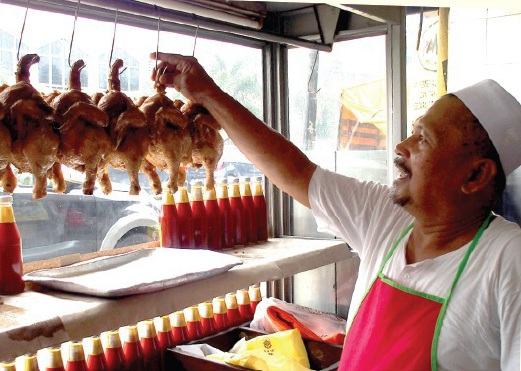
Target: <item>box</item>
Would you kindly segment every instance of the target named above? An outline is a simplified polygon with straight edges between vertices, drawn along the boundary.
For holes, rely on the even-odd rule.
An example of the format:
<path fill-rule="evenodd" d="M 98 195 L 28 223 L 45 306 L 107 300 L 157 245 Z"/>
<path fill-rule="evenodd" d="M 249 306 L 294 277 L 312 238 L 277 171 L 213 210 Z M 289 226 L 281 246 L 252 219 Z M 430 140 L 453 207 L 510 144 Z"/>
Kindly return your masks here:
<path fill-rule="evenodd" d="M 203 357 L 187 353 L 176 348 L 167 349 L 166 358 L 166 370 L 193 371 L 211 371 L 248 370 L 245 368 L 214 361 Z M 310 340 L 303 339 L 307 351 L 310 364 L 312 370 L 332 371 L 337 370 L 342 350 L 341 346 Z M 205 343 L 223 351 L 228 351 L 232 348 L 234 344 L 242 338 L 250 339 L 261 335 L 265 335 L 266 333 L 246 327 L 235 327 L 211 336 L 194 341 L 188 344 L 200 344 Z"/>

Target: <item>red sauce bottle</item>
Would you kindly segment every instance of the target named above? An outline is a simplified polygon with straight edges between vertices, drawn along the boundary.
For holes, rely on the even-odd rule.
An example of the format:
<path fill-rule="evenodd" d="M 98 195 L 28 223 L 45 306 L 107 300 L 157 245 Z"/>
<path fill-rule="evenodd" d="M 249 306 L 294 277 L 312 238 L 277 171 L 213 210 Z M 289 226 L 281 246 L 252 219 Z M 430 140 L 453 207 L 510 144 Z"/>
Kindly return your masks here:
<path fill-rule="evenodd" d="M 219 208 L 221 223 L 222 248 L 233 248 L 235 241 L 235 226 L 234 215 L 231 209 L 230 202 L 228 195 L 227 181 L 224 178 L 217 186 L 216 190 L 217 194 L 217 199 Z"/>
<path fill-rule="evenodd" d="M 215 320 L 216 329 L 217 333 L 226 329 L 230 326 L 227 316 L 227 310 L 225 301 L 224 297 L 217 297 L 212 300 L 214 316 Z"/>
<path fill-rule="evenodd" d="M 13 199 L 11 195 L 2 195 L 0 198 L 0 294 L 11 295 L 18 294 L 24 291 L 24 282 L 22 278 L 23 274 L 22 255 L 22 245 L 20 233 L 16 224 L 12 205 Z"/>
<path fill-rule="evenodd" d="M 85 355 L 83 346 L 81 342 L 70 342 L 68 346 L 68 356 L 65 367 L 65 371 L 88 371 L 87 365 L 85 359 Z"/>
<path fill-rule="evenodd" d="M 185 187 L 179 187 L 176 200 L 177 208 L 178 222 L 180 234 L 180 242 L 178 247 L 183 248 L 195 248 L 194 231 L 194 219 L 192 211 L 189 200 L 188 193 Z"/>
<path fill-rule="evenodd" d="M 172 328 L 169 316 L 165 315 L 166 316 L 162 316 L 154 318 L 154 323 L 157 334 L 158 341 L 161 354 L 161 366 L 162 370 L 166 370 L 165 358 L 167 349 L 174 347 L 174 342 L 172 332 Z"/>
<path fill-rule="evenodd" d="M 227 319 L 230 326 L 237 326 L 244 322 L 239 311 L 236 295 L 235 293 L 227 293 L 225 296 L 225 300 L 227 311 Z"/>
<path fill-rule="evenodd" d="M 143 352 L 144 365 L 144 369 L 148 371 L 161 371 L 161 351 L 157 334 L 153 320 L 146 320 L 138 323 L 138 332 L 140 335 L 140 341 Z"/>
<path fill-rule="evenodd" d="M 257 222 L 257 229 L 258 227 L 257 237 L 258 241 L 268 241 L 268 232 L 267 209 L 265 197 L 263 192 L 262 181 L 262 177 L 255 177 L 253 185 L 253 200 Z"/>
<path fill-rule="evenodd" d="M 107 370 L 107 366 L 105 357 L 100 337 L 94 336 L 84 339 L 84 344 L 86 356 L 86 360 L 87 366 L 88 371 L 103 371 Z"/>
<path fill-rule="evenodd" d="M 255 315 L 255 311 L 258 304 L 262 299 L 260 288 L 256 285 L 251 285 L 249 288 L 249 294 L 252 311 Z"/>
<path fill-rule="evenodd" d="M 186 321 L 188 332 L 188 340 L 190 341 L 198 339 L 203 337 L 203 332 L 201 320 L 199 312 L 197 306 L 191 306 L 183 310 Z"/>
<path fill-rule="evenodd" d="M 42 353 L 39 353 L 39 357 L 41 357 L 42 363 L 42 370 L 49 371 L 65 371 L 61 350 L 61 348 L 57 347 L 52 347 L 41 350 Z"/>
<path fill-rule="evenodd" d="M 207 213 L 203 196 L 202 187 L 202 182 L 198 181 L 191 187 L 191 206 L 192 212 L 194 219 L 194 238 L 195 248 L 208 248 L 208 222 Z"/>
<path fill-rule="evenodd" d="M 229 197 L 230 205 L 235 223 L 234 234 L 234 245 L 246 245 L 249 240 L 248 231 L 249 233 L 249 228 L 247 228 L 246 219 L 246 213 L 242 201 L 239 184 L 239 178 L 234 178 L 230 185 Z"/>
<path fill-rule="evenodd" d="M 170 319 L 172 328 L 173 346 L 186 343 L 188 340 L 188 330 L 187 325 L 183 311 L 176 311 L 170 315 Z"/>
<path fill-rule="evenodd" d="M 220 250 L 222 246 L 222 236 L 221 238 L 222 231 L 220 215 L 219 208 L 216 196 L 215 188 L 206 191 L 205 196 L 205 206 L 208 224 L 208 249 L 213 250 Z"/>
<path fill-rule="evenodd" d="M 160 222 L 160 246 L 169 248 L 172 247 L 178 247 L 180 244 L 180 234 L 176 207 L 173 195 L 167 189 L 164 195 L 164 199 L 159 220 Z"/>
<path fill-rule="evenodd" d="M 123 346 L 123 352 L 125 359 L 126 369 L 132 371 L 145 371 L 144 365 L 143 352 L 140 341 L 136 325 L 128 325 L 120 329 L 120 333 L 121 339 Z"/>
<path fill-rule="evenodd" d="M 255 212 L 255 208 L 253 202 L 253 196 L 251 190 L 250 182 L 250 178 L 246 177 L 242 183 L 241 192 L 241 197 L 242 201 L 245 211 L 245 215 L 246 227 L 248 231 L 249 241 L 250 243 L 254 244 L 258 242 L 257 231 L 257 220 Z"/>
<path fill-rule="evenodd" d="M 126 365 L 125 358 L 122 345 L 120 336 L 119 331 L 110 330 L 102 334 L 102 338 L 104 338 L 104 350 L 107 369 L 109 371 L 125 370 Z"/>
<path fill-rule="evenodd" d="M 17 371 L 39 371 L 40 369 L 38 363 L 37 356 L 34 354 L 27 354 L 17 357 L 15 360 L 15 367 Z"/>
<path fill-rule="evenodd" d="M 240 315 L 241 315 L 242 321 L 243 322 L 247 322 L 252 320 L 253 318 L 253 313 L 250 300 L 248 291 L 243 289 L 239 290 L 237 290 L 236 295 L 237 302 Z"/>
<path fill-rule="evenodd" d="M 203 302 L 198 305 L 198 308 L 201 320 L 202 329 L 202 333 L 203 337 L 210 335 L 216 332 L 216 325 L 213 311 L 212 302 Z"/>

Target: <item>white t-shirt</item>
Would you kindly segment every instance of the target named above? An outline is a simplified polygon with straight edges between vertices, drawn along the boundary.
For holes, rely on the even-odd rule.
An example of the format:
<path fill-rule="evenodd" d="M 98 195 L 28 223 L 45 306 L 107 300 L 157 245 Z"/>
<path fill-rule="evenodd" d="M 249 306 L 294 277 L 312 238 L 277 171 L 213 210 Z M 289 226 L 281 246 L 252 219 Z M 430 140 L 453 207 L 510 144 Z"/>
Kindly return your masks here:
<path fill-rule="evenodd" d="M 520 371 L 521 301 L 521 228 L 498 215 L 481 236 L 452 294 L 443 323 L 440 335 L 437 358 L 439 370 L 497 370 Z M 358 308 L 371 283 L 375 278 L 385 256 L 404 229 L 413 222 L 412 216 L 390 201 L 390 187 L 374 182 L 364 182 L 322 169 L 317 167 L 309 186 L 309 200 L 320 231 L 331 234 L 347 242 L 350 247 L 359 254 L 361 261 L 358 278 L 352 300 L 348 320 L 349 327 Z M 398 246 L 383 272 L 395 282 L 418 291 L 445 298 L 455 277 L 456 271 L 470 243 L 457 250 L 432 259 L 408 265 L 405 259 L 405 245 L 408 239 L 407 234 Z"/>

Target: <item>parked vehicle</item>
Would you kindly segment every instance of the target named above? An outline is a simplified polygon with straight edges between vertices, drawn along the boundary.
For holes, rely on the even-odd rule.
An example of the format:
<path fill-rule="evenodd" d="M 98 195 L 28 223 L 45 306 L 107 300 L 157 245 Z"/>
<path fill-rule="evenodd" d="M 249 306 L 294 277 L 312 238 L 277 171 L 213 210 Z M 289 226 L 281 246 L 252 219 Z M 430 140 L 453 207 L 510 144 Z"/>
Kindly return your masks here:
<path fill-rule="evenodd" d="M 130 196 L 123 186 L 114 181 L 114 191 L 109 195 L 104 195 L 100 190 L 96 190 L 93 195 L 83 195 L 81 181 L 66 178 L 67 188 L 64 194 L 52 193 L 52 186 L 49 181 L 47 196 L 38 200 L 32 200 L 32 174 L 17 174 L 19 184 L 13 195 L 13 206 L 18 227 L 22 237 L 23 262 L 47 259 L 69 254 L 79 253 L 83 254 L 103 250 L 108 250 L 129 245 L 157 240 L 159 235 L 158 228 L 159 202 L 144 191 L 140 196 Z"/>

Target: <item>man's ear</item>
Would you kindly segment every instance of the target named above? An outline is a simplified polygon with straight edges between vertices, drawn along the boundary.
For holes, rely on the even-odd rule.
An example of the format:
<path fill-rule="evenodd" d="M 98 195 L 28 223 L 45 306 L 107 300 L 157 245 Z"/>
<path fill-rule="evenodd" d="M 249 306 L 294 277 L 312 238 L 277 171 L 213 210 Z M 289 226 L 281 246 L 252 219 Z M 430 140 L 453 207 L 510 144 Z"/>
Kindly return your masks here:
<path fill-rule="evenodd" d="M 466 179 L 465 183 L 462 185 L 461 189 L 464 194 L 471 194 L 479 191 L 483 189 L 492 182 L 497 173 L 497 169 L 496 164 L 493 160 L 485 158 L 477 160 L 473 163 L 473 166 Z"/>

